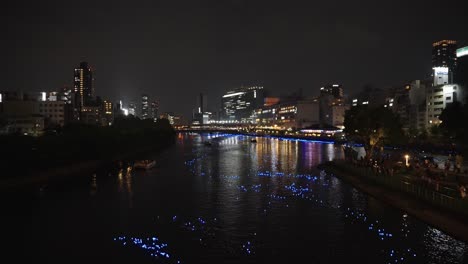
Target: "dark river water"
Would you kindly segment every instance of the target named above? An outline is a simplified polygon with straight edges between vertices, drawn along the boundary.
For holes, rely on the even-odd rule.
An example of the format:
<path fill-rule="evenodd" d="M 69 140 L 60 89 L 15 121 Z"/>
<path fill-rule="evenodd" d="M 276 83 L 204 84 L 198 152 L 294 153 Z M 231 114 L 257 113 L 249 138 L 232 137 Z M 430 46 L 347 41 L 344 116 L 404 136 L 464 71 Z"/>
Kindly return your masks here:
<path fill-rule="evenodd" d="M 26 261 L 30 263 L 287 263 L 435 263 L 468 263 L 468 245 L 400 211 L 366 195 L 332 175 L 326 175 L 315 168 L 316 164 L 344 156 L 340 146 L 328 143 L 269 138 L 258 138 L 256 143 L 250 141 L 251 137 L 219 134 L 179 134 L 176 145 L 158 154 L 147 157 L 157 159 L 158 166 L 148 171 L 133 170 L 125 165 L 102 168 L 95 173 L 64 182 L 50 183 L 44 187 L 32 186 L 2 194 L 2 254 L 6 264 Z M 205 141 L 213 142 L 211 146 L 206 146 Z"/>

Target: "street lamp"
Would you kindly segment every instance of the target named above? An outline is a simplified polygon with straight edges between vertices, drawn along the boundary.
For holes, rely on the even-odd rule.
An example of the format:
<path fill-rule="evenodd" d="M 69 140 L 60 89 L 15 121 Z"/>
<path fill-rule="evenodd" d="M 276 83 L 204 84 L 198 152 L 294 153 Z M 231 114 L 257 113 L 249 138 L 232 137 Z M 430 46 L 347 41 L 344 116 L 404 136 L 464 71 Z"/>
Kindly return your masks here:
<path fill-rule="evenodd" d="M 403 157 L 405 157 L 406 163 L 405 165 L 408 167 L 409 165 L 409 155 L 407 154 Z"/>

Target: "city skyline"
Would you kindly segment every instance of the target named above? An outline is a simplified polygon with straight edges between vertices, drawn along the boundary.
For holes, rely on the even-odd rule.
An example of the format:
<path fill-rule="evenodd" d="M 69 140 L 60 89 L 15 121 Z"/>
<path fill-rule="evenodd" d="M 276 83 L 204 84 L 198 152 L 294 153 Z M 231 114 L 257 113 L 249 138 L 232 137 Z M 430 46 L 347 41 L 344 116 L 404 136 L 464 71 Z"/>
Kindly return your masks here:
<path fill-rule="evenodd" d="M 66 3 L 47 1 L 36 6 L 21 7 L 11 2 L 6 10 L 8 15 L 2 17 L 7 26 L 6 38 L 13 41 L 0 44 L 9 51 L 2 72 L 6 90 L 54 90 L 66 85 L 73 87 L 72 73 L 78 62 L 87 61 L 93 70 L 96 94 L 105 96 L 115 102 L 122 99 L 127 102 L 133 101 L 145 93 L 159 98 L 161 111 L 178 111 L 188 117 L 194 106 L 194 98 L 201 92 L 208 96 L 209 108 L 219 107 L 222 94 L 243 85 L 261 85 L 275 94 L 284 94 L 302 89 L 306 95 L 318 95 L 321 86 L 331 83 L 341 83 L 349 95 L 355 93 L 368 83 L 380 87 L 396 85 L 411 80 L 428 78 L 431 72 L 431 51 L 433 42 L 443 39 L 458 40 L 459 47 L 467 45 L 467 37 L 463 29 L 466 19 L 461 10 L 453 7 L 459 2 L 448 2 L 441 6 L 425 1 L 376 5 L 361 2 L 364 8 L 348 3 L 336 6 L 324 3 L 313 5 L 303 2 L 287 5 L 283 3 L 242 1 L 193 3 L 180 6 L 169 3 L 148 2 L 130 6 L 117 2 L 111 7 L 103 3 L 93 3 L 91 10 L 84 7 L 76 8 Z M 438 19 L 435 14 L 450 14 L 450 19 Z"/>

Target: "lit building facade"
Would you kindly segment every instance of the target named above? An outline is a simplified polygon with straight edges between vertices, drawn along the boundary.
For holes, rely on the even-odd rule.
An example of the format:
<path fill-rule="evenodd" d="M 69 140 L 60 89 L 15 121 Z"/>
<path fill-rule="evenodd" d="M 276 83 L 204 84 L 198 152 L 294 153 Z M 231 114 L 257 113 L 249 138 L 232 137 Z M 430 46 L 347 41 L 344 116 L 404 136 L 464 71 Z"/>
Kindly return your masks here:
<path fill-rule="evenodd" d="M 172 112 L 165 112 L 158 117 L 162 119 L 167 119 L 171 125 L 176 126 L 186 126 L 187 124 L 187 120 L 181 115 L 175 114 Z"/>
<path fill-rule="evenodd" d="M 418 131 L 422 131 L 426 129 L 427 118 L 426 109 L 426 90 L 432 86 L 430 82 L 420 80 L 416 80 L 407 85 L 409 90 L 408 93 L 410 105 L 409 104 L 408 123 L 408 129 L 415 129 Z"/>
<path fill-rule="evenodd" d="M 343 90 L 342 85 L 338 84 L 332 84 L 320 88 L 319 104 L 320 122 L 321 126 L 333 126 L 343 128 L 344 124 L 344 116 L 345 112 L 349 107 L 345 104 L 343 96 Z"/>
<path fill-rule="evenodd" d="M 307 99 L 305 100 L 300 100 L 292 102 L 282 103 L 275 105 L 265 106 L 254 111 L 254 123 L 260 127 L 267 127 L 281 129 L 298 129 L 308 127 L 319 123 L 319 104 L 317 99 Z"/>
<path fill-rule="evenodd" d="M 97 106 L 83 106 L 81 109 L 81 115 L 80 122 L 84 124 L 99 126 L 103 125 L 102 124 L 101 115 L 102 117 L 102 111 L 101 107 Z"/>
<path fill-rule="evenodd" d="M 439 117 L 445 107 L 449 104 L 455 102 L 459 102 L 464 103 L 465 97 L 466 95 L 463 87 L 457 84 L 449 84 L 447 85 L 439 85 L 427 88 L 426 89 L 426 100 L 427 104 L 426 109 L 426 128 L 430 128 L 431 126 L 440 124 L 441 122 L 439 119 Z"/>
<path fill-rule="evenodd" d="M 453 40 L 441 40 L 433 43 L 432 54 L 432 65 L 433 71 L 434 85 L 440 85 L 453 83 L 453 75 L 456 70 L 457 66 L 457 58 L 456 54 L 457 46 L 457 42 Z"/>
<path fill-rule="evenodd" d="M 63 101 L 45 101 L 43 102 L 39 102 L 39 114 L 43 116 L 44 116 L 47 126 L 61 126 L 65 125 L 66 117 L 66 103 Z"/>
<path fill-rule="evenodd" d="M 103 116 L 102 120 L 101 125 L 105 126 L 109 126 L 113 124 L 114 118 L 113 107 L 113 103 L 109 101 L 105 100 L 103 101 L 102 110 Z"/>
<path fill-rule="evenodd" d="M 144 94 L 143 93 L 141 100 L 141 119 L 146 119 L 150 118 L 149 113 L 149 99 L 148 95 Z"/>
<path fill-rule="evenodd" d="M 81 62 L 79 68 L 74 69 L 74 79 L 75 107 L 79 109 L 83 106 L 90 105 L 93 100 L 94 96 L 94 89 L 93 85 L 94 81 L 93 77 L 93 73 L 87 62 Z"/>
<path fill-rule="evenodd" d="M 264 99 L 264 92 L 263 87 L 259 86 L 252 86 L 250 87 L 242 88 L 231 91 L 222 96 L 222 110 L 221 119 L 229 121 L 251 122 L 253 113 L 255 109 L 259 108 L 263 105 Z"/>
<path fill-rule="evenodd" d="M 1 92 L 2 97 L 0 110 L 0 114 L 12 124 L 16 125 L 21 124 L 21 127 L 25 128 L 27 127 L 36 129 L 53 128 L 59 126 L 63 126 L 70 120 L 67 114 L 68 110 L 72 107 L 66 101 L 60 100 L 56 100 L 56 98 L 49 96 L 52 93 L 42 92 L 30 92 L 26 93 L 22 92 Z M 39 116 L 42 118 L 40 125 L 36 125 Z M 36 124 L 25 124 L 28 120 Z"/>
<path fill-rule="evenodd" d="M 343 97 L 343 89 L 341 84 L 331 84 L 333 85 L 328 85 L 320 88 L 320 96 L 331 95 L 335 98 L 338 99 L 342 99 Z"/>

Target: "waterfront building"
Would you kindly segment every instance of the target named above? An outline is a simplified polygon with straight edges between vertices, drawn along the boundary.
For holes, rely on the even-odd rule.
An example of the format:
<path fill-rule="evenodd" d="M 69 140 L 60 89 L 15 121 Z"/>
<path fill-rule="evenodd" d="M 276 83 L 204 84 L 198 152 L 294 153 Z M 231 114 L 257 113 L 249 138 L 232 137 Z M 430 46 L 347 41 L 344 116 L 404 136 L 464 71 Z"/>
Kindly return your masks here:
<path fill-rule="evenodd" d="M 226 121 L 251 122 L 253 121 L 252 116 L 255 109 L 259 108 L 263 105 L 264 101 L 264 92 L 263 87 L 259 86 L 252 86 L 248 87 L 244 87 L 227 92 L 226 94 L 222 96 L 222 113 L 221 118 Z"/>
<path fill-rule="evenodd" d="M 259 108 L 254 111 L 254 122 L 258 127 L 271 128 L 282 130 L 303 128 L 317 124 L 319 124 L 319 104 L 317 98 L 307 98 L 309 99 L 285 102 L 274 105 L 266 106 Z"/>

